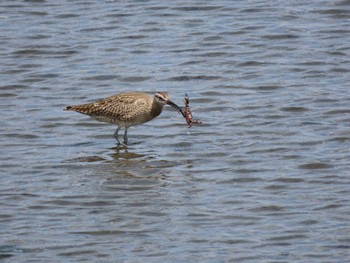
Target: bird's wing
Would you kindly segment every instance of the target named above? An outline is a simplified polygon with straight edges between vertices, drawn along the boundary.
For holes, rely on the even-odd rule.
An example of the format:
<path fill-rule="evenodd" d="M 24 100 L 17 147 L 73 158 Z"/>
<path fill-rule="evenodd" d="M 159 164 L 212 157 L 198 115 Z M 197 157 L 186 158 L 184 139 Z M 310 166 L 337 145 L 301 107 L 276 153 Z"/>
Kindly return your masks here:
<path fill-rule="evenodd" d="M 133 119 L 135 115 L 139 114 L 141 110 L 147 107 L 149 100 L 145 100 L 143 94 L 136 94 L 131 95 L 129 94 L 120 94 L 109 97 L 96 102 L 92 104 L 91 110 L 91 114 L 97 116 L 104 116 L 118 119 L 121 121 L 127 121 Z"/>

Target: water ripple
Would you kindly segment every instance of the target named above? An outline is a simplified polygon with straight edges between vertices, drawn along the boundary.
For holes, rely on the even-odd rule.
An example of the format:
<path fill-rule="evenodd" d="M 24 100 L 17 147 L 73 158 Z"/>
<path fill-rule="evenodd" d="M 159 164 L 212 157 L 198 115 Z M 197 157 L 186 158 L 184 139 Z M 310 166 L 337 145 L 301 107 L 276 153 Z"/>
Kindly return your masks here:
<path fill-rule="evenodd" d="M 51 1 L 0 1 L 1 34 L 0 57 L 1 72 L 0 99 L 2 114 L 0 121 L 1 186 L 0 192 L 0 237 L 0 259 L 5 262 L 67 261 L 67 257 L 86 262 L 113 261 L 136 262 L 140 259 L 149 262 L 257 262 L 349 262 L 349 142 L 350 136 L 349 85 L 349 1 L 341 0 L 327 3 L 316 1 L 167 1 L 68 1 L 64 4 Z M 168 91 L 173 101 L 183 108 L 185 92 L 189 95 L 193 117 L 204 123 L 190 128 L 180 114 L 166 105 L 162 114 L 150 123 L 129 128 L 129 148 L 117 146 L 113 136 L 116 126 L 96 122 L 85 116 L 62 110 L 68 105 L 89 102 L 124 91 L 139 91 L 153 93 L 160 90 Z"/>

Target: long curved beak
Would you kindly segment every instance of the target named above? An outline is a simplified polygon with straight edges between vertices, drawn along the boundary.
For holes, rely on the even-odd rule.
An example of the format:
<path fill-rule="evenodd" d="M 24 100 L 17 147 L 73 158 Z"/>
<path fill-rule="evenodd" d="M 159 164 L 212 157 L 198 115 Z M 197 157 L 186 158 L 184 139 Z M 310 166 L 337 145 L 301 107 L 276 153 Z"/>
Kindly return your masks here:
<path fill-rule="evenodd" d="M 167 104 L 171 106 L 180 112 L 183 116 L 184 118 L 185 116 L 185 115 L 182 109 L 176 104 L 170 100 L 167 100 L 166 103 Z"/>

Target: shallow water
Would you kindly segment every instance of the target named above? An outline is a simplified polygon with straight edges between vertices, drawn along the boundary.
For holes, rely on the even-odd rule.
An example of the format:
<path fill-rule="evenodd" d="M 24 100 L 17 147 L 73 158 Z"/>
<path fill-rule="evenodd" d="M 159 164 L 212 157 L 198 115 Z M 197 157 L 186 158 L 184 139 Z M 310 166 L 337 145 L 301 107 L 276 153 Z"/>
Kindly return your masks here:
<path fill-rule="evenodd" d="M 1 167 L 0 202 L 0 259 L 5 262 L 81 261 L 99 262 L 350 262 L 350 164 L 350 95 L 349 91 L 350 75 L 350 1 L 342 1 L 93 1 L 32 1 L 1 1 L 0 6 L 1 37 L 0 42 Z M 180 115 L 169 107 L 156 120 L 129 130 L 130 147 L 127 151 L 117 148 L 113 136 L 115 127 L 94 121 L 85 116 L 61 110 L 67 105 L 88 102 L 120 92 L 134 90 L 147 92 L 168 91 L 176 103 L 183 105 L 184 94 L 189 93 L 194 117 L 202 120 L 204 124 L 189 129 Z"/>

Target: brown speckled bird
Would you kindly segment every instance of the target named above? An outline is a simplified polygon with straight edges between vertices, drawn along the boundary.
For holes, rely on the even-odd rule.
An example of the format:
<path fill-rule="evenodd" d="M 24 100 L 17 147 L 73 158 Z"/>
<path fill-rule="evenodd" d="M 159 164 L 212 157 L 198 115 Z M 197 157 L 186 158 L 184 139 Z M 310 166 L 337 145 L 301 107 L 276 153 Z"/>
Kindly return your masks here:
<path fill-rule="evenodd" d="M 115 124 L 118 126 L 114 134 L 114 136 L 119 144 L 121 144 L 118 138 L 118 133 L 122 126 L 125 130 L 124 137 L 124 145 L 128 145 L 127 131 L 130 126 L 132 126 L 148 122 L 161 114 L 164 105 L 169 105 L 175 108 L 184 116 L 185 116 L 181 108 L 171 101 L 167 92 L 157 92 L 153 97 L 145 93 L 137 92 L 131 92 L 129 93 L 123 93 L 111 96 L 101 100 L 91 103 L 66 107 L 65 111 L 75 111 L 84 114 L 89 115 L 90 117 L 99 121 Z"/>

